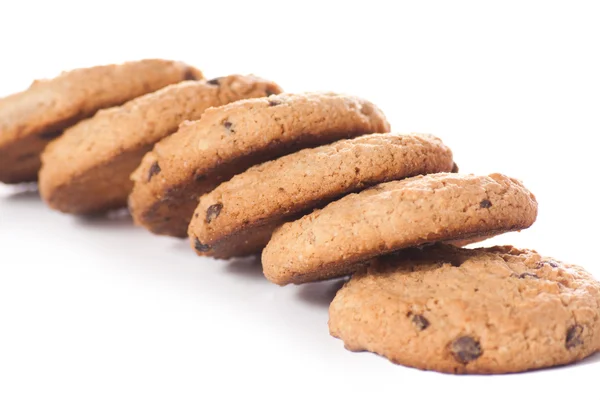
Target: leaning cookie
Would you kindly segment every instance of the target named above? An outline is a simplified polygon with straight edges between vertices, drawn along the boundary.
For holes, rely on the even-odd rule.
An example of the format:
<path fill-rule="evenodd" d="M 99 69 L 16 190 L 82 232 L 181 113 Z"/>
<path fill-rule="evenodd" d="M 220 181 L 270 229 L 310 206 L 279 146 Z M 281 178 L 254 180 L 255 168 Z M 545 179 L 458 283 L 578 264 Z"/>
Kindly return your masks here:
<path fill-rule="evenodd" d="M 37 175 L 40 164 L 40 154 L 49 141 L 62 134 L 63 130 L 81 120 L 91 116 L 100 109 L 122 104 L 134 98 L 184 80 L 195 80 L 203 78 L 201 72 L 183 63 L 171 61 L 149 59 L 117 65 L 101 66 L 70 71 L 50 80 L 35 81 L 26 91 L 14 94 L 0 100 L 0 182 L 13 183 L 37 180 Z"/>
<path fill-rule="evenodd" d="M 267 243 L 274 229 L 284 222 L 295 219 L 303 214 L 351 192 L 355 192 L 376 184 L 422 174 L 449 172 L 453 169 L 452 151 L 433 135 L 384 133 L 367 135 L 311 149 L 306 149 L 251 168 L 219 186 L 214 190 L 202 197 L 190 225 L 188 234 L 198 254 L 221 258 L 227 258 L 258 253 Z"/>
<path fill-rule="evenodd" d="M 122 106 L 100 111 L 93 117 L 67 129 L 63 135 L 48 145 L 42 156 L 42 166 L 39 176 L 40 193 L 50 207 L 67 213 L 86 214 L 126 206 L 128 195 L 134 185 L 129 176 L 139 165 L 145 153 L 151 150 L 154 143 L 175 132 L 182 121 L 199 119 L 207 108 L 222 105 L 245 98 L 262 97 L 281 90 L 276 84 L 253 76 L 233 75 L 205 82 L 181 82 L 135 99 Z"/>
<path fill-rule="evenodd" d="M 511 373 L 571 363 L 589 356 L 600 349 L 600 283 L 582 268 L 539 255 L 534 251 L 503 247 L 475 249 L 461 249 L 446 245 L 418 248 L 373 260 L 367 270 L 355 274 L 337 294 L 330 307 L 329 329 L 333 336 L 342 339 L 347 349 L 354 351 L 367 350 L 381 355 L 396 363 L 421 369 L 452 373 Z"/>
<path fill-rule="evenodd" d="M 140 166 L 132 176 L 135 182 L 129 202 L 135 222 L 158 234 L 185 237 L 200 196 L 210 191 L 223 182 L 252 166 L 307 147 L 312 147 L 368 133 L 389 131 L 389 126 L 383 114 L 371 103 L 360 98 L 329 93 L 312 93 L 308 94 L 285 94 L 259 99 L 243 100 L 221 107 L 207 110 L 201 120 L 182 125 L 178 132 L 158 143 L 153 150 L 145 156 Z"/>
<path fill-rule="evenodd" d="M 274 232 L 262 255 L 265 276 L 273 282 L 281 285 L 314 281 L 344 275 L 354 270 L 353 264 L 383 254 L 404 248 L 440 241 L 461 241 L 496 235 L 504 232 L 524 229 L 533 224 L 537 215 L 537 203 L 534 196 L 518 181 L 499 174 L 481 176 L 441 173 L 380 184 L 357 194 L 349 195 L 296 221 L 285 224 Z"/>

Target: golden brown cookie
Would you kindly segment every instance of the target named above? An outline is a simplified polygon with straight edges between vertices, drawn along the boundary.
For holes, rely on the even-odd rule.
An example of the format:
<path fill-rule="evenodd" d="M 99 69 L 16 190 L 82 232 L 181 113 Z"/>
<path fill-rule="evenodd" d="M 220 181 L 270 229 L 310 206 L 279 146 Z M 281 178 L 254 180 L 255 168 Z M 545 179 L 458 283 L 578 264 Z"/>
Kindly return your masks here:
<path fill-rule="evenodd" d="M 311 93 L 307 94 L 283 94 L 260 99 L 243 100 L 221 107 L 207 110 L 201 120 L 182 125 L 177 133 L 157 143 L 153 151 L 147 154 L 133 176 L 135 183 L 129 202 L 134 220 L 154 233 L 182 237 L 187 236 L 187 229 L 201 195 L 210 191 L 220 184 L 251 166 L 301 149 L 374 132 L 388 132 L 389 126 L 383 114 L 371 103 L 360 98 L 329 93 Z"/>
<path fill-rule="evenodd" d="M 396 363 L 421 369 L 452 373 L 510 373 L 571 363 L 589 356 L 600 349 L 600 283 L 582 268 L 542 256 L 532 250 L 519 250 L 509 246 L 477 249 L 461 249 L 446 245 L 407 250 L 373 260 L 367 270 L 356 273 L 337 294 L 330 307 L 329 329 L 332 335 L 343 340 L 347 349 L 354 351 L 367 350 L 381 355 Z"/>
<path fill-rule="evenodd" d="M 40 193 L 49 206 L 63 212 L 81 214 L 97 212 L 125 206 L 127 202 L 127 197 L 133 186 L 130 176 L 140 163 L 143 157 L 156 142 L 175 132 L 182 121 L 199 119 L 207 108 L 219 106 L 241 99 L 266 96 L 273 92 L 279 92 L 280 88 L 274 83 L 252 76 L 231 75 L 206 82 L 183 82 L 166 87 L 158 91 L 137 98 L 121 106 L 99 111 L 94 117 L 83 121 L 66 130 L 62 136 L 51 143 L 42 154 L 43 163 L 39 176 Z"/>
<path fill-rule="evenodd" d="M 185 80 L 194 80 L 203 78 L 201 72 L 183 63 L 165 60 L 149 59 L 117 65 L 109 65 L 75 70 L 64 73 L 54 79 L 36 81 L 25 91 L 0 99 L 0 182 L 13 183 L 37 180 L 37 175 L 40 164 L 40 154 L 49 141 L 61 135 L 63 130 L 81 120 L 91 116 L 100 109 L 121 104 L 136 97 L 155 91 L 165 86 Z"/>
<path fill-rule="evenodd" d="M 367 135 L 311 149 L 306 149 L 251 168 L 219 186 L 201 198 L 189 228 L 189 236 L 198 254 L 221 258 L 227 258 L 258 253 L 267 243 L 273 230 L 284 222 L 295 219 L 303 214 L 351 192 L 355 192 L 375 184 L 422 174 L 442 172 L 450 172 L 453 168 L 452 151 L 433 135 L 384 133 Z"/>
<path fill-rule="evenodd" d="M 274 232 L 262 255 L 263 268 L 267 278 L 276 284 L 300 283 L 340 276 L 353 271 L 352 264 L 403 248 L 441 241 L 453 241 L 484 237 L 526 228 L 533 224 L 537 215 L 537 203 L 534 196 L 518 181 L 500 174 L 486 176 L 440 173 L 380 184 L 357 194 L 349 195 L 296 221 L 285 224 Z"/>

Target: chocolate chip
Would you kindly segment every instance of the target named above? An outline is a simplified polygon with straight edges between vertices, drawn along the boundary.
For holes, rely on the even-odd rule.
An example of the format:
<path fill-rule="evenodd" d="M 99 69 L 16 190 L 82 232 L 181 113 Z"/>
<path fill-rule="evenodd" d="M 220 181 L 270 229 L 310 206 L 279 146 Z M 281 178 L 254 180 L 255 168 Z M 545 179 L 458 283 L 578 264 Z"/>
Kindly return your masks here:
<path fill-rule="evenodd" d="M 559 268 L 559 264 L 553 261 L 547 261 L 546 263 L 550 265 L 553 268 Z"/>
<path fill-rule="evenodd" d="M 208 223 L 212 222 L 212 221 L 218 217 L 223 207 L 223 203 L 217 203 L 208 207 L 206 214 L 206 219 L 204 220 Z"/>
<path fill-rule="evenodd" d="M 492 205 L 492 203 L 487 199 L 485 199 L 480 202 L 480 207 L 486 209 L 491 207 Z"/>
<path fill-rule="evenodd" d="M 451 173 L 457 173 L 459 172 L 459 168 L 457 164 L 455 163 L 453 163 L 453 167 L 452 168 Z"/>
<path fill-rule="evenodd" d="M 276 106 L 282 104 L 282 102 L 278 100 L 274 99 L 270 100 L 269 101 L 269 106 Z"/>
<path fill-rule="evenodd" d="M 220 86 L 220 81 L 221 77 L 213 79 L 207 81 L 206 83 L 212 85 Z"/>
<path fill-rule="evenodd" d="M 232 133 L 235 133 L 235 131 L 236 130 L 232 129 L 233 124 L 229 121 L 227 121 L 227 120 L 223 122 L 223 126 Z"/>
<path fill-rule="evenodd" d="M 422 331 L 426 329 L 430 324 L 428 320 L 424 317 L 422 315 L 416 314 L 417 315 L 413 315 L 411 320 L 414 325 L 416 326 L 419 331 Z"/>
<path fill-rule="evenodd" d="M 534 279 L 538 279 L 540 278 L 536 275 L 531 273 L 523 273 L 518 276 L 519 279 L 531 278 Z"/>
<path fill-rule="evenodd" d="M 197 238 L 196 237 L 194 244 L 195 249 L 200 252 L 206 252 L 210 250 L 211 249 L 210 245 L 205 244 L 201 243 L 199 239 Z"/>
<path fill-rule="evenodd" d="M 267 89 L 265 90 L 267 97 L 275 94 L 279 94 L 278 93 L 269 89 Z"/>
<path fill-rule="evenodd" d="M 549 265 L 553 268 L 559 268 L 559 264 L 553 261 L 549 261 L 547 260 L 545 261 L 541 261 L 537 263 L 535 268 L 538 269 L 542 268 L 545 265 Z"/>
<path fill-rule="evenodd" d="M 197 80 L 197 76 L 194 70 L 190 68 L 188 68 L 185 73 L 184 78 L 184 80 L 188 81 L 193 80 Z"/>
<path fill-rule="evenodd" d="M 450 346 L 450 350 L 456 360 L 460 362 L 465 364 L 475 360 L 479 358 L 482 354 L 480 343 L 471 337 L 467 336 L 462 336 L 453 341 Z"/>
<path fill-rule="evenodd" d="M 39 137 L 42 139 L 47 140 L 51 140 L 56 138 L 60 136 L 64 132 L 60 131 L 52 131 L 50 132 L 46 132 L 39 134 Z"/>
<path fill-rule="evenodd" d="M 584 328 L 580 324 L 575 324 L 568 329 L 566 334 L 566 338 L 565 347 L 569 349 L 576 347 L 583 344 L 583 340 L 581 336 L 582 336 Z"/>
<path fill-rule="evenodd" d="M 149 183 L 153 176 L 154 176 L 160 173 L 161 171 L 161 169 L 158 163 L 159 162 L 154 162 L 150 167 L 147 180 Z"/>

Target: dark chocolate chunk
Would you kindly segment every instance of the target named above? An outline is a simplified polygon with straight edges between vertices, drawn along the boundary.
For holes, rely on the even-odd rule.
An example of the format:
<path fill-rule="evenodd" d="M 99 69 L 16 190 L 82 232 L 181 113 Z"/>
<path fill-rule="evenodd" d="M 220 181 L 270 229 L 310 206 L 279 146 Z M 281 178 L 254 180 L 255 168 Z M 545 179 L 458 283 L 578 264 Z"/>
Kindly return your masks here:
<path fill-rule="evenodd" d="M 282 104 L 282 102 L 278 100 L 274 99 L 270 99 L 269 102 L 269 106 L 276 106 Z"/>
<path fill-rule="evenodd" d="M 453 167 L 452 168 L 451 173 L 457 173 L 459 172 L 459 168 L 457 164 L 455 163 L 453 163 Z"/>
<path fill-rule="evenodd" d="M 471 337 L 467 336 L 462 336 L 453 341 L 450 346 L 450 350 L 456 360 L 462 363 L 466 364 L 479 358 L 482 354 L 480 343 Z"/>
<path fill-rule="evenodd" d="M 40 138 L 46 140 L 51 140 L 56 138 L 62 135 L 63 131 L 53 131 L 49 132 L 44 132 L 40 134 L 39 135 Z"/>
<path fill-rule="evenodd" d="M 492 203 L 487 199 L 485 199 L 480 202 L 480 207 L 482 208 L 486 208 L 486 209 L 491 207 L 492 205 Z"/>
<path fill-rule="evenodd" d="M 206 83 L 212 85 L 220 86 L 220 81 L 221 77 L 217 77 L 219 78 L 212 79 L 207 81 Z"/>
<path fill-rule="evenodd" d="M 430 323 L 429 322 L 426 318 L 421 315 L 417 314 L 414 314 L 411 319 L 412 323 L 416 326 L 419 331 L 422 331 L 429 327 Z"/>
<path fill-rule="evenodd" d="M 210 250 L 211 249 L 210 245 L 204 244 L 200 242 L 198 238 L 196 238 L 194 244 L 195 249 L 200 252 L 206 252 Z"/>
<path fill-rule="evenodd" d="M 584 328 L 580 324 L 575 324 L 568 329 L 566 334 L 566 338 L 565 347 L 569 349 L 579 346 L 583 344 L 583 340 L 581 336 L 582 336 Z"/>
<path fill-rule="evenodd" d="M 160 173 L 161 171 L 161 169 L 158 163 L 159 162 L 155 162 L 150 166 L 147 180 L 149 183 L 153 176 L 154 176 Z"/>
<path fill-rule="evenodd" d="M 217 203 L 208 207 L 206 214 L 206 219 L 204 220 L 208 223 L 212 222 L 212 221 L 218 217 L 223 207 L 223 203 Z"/>
<path fill-rule="evenodd" d="M 268 89 L 266 89 L 266 93 L 267 97 L 273 95 L 278 93 L 273 91 L 272 91 Z"/>

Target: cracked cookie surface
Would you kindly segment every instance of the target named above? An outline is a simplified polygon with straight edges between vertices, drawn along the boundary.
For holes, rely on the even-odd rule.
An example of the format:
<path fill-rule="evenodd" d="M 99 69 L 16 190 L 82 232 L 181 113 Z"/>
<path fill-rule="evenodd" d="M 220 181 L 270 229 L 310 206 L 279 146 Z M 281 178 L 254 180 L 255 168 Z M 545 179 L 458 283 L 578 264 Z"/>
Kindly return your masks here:
<path fill-rule="evenodd" d="M 439 173 L 380 184 L 356 194 L 351 194 L 295 221 L 284 224 L 274 232 L 262 255 L 263 269 L 266 277 L 276 284 L 302 283 L 345 275 L 355 269 L 352 265 L 395 250 L 441 241 L 477 241 L 477 237 L 490 237 L 504 232 L 524 229 L 533 224 L 537 215 L 537 203 L 534 196 L 518 181 L 500 174 L 485 176 Z"/>
<path fill-rule="evenodd" d="M 324 205 L 346 194 L 380 183 L 428 173 L 449 172 L 454 168 L 451 150 L 434 136 L 425 134 L 407 134 L 385 133 L 367 135 L 311 149 L 306 149 L 251 168 L 219 186 L 201 198 L 189 228 L 189 235 L 198 254 L 221 258 L 227 258 L 258 253 L 266 244 L 275 228 L 285 222 L 296 219 L 306 212 Z M 197 241 L 207 248 L 207 252 L 199 252 Z"/>
<path fill-rule="evenodd" d="M 447 245 L 436 245 L 419 249 L 409 249 L 372 260 L 366 269 L 355 274 L 337 294 L 330 307 L 329 329 L 333 336 L 342 339 L 347 349 L 354 351 L 367 350 L 381 355 L 396 363 L 416 368 L 451 373 L 510 373 L 571 363 L 589 356 L 600 349 L 600 283 L 581 267 L 564 263 L 529 250 L 520 250 L 509 246 L 477 249 L 462 249 Z"/>
<path fill-rule="evenodd" d="M 99 111 L 95 116 L 79 123 L 65 131 L 63 135 L 49 144 L 42 155 L 43 164 L 39 175 L 40 194 L 50 207 L 68 213 L 82 214 L 98 212 L 126 206 L 128 195 L 134 185 L 129 176 L 139 165 L 143 157 L 155 143 L 175 132 L 183 121 L 199 119 L 207 108 L 219 106 L 245 98 L 262 97 L 280 88 L 275 84 L 254 76 L 233 75 L 207 81 L 181 82 L 137 98 L 121 106 Z M 150 177 L 160 172 L 156 167 L 148 172 Z"/>
<path fill-rule="evenodd" d="M 341 139 L 359 136 L 368 133 L 389 131 L 389 126 L 382 112 L 371 103 L 360 98 L 330 93 L 308 93 L 304 94 L 284 94 L 258 99 L 243 100 L 220 107 L 207 110 L 200 121 L 183 124 L 176 133 L 156 144 L 154 150 L 145 156 L 140 166 L 133 175 L 134 188 L 129 200 L 134 220 L 154 233 L 186 238 L 188 226 L 201 196 L 252 166 L 309 147 L 314 147 Z M 160 171 L 150 175 L 151 170 Z"/>
<path fill-rule="evenodd" d="M 51 140 L 61 135 L 64 129 L 84 119 L 92 116 L 97 110 L 122 104 L 132 99 L 180 81 L 202 79 L 202 73 L 196 69 L 180 62 L 156 59 L 149 59 L 116 65 L 107 65 L 78 69 L 66 72 L 53 79 L 36 81 L 25 91 L 0 99 L 0 182 L 15 183 L 37 180 L 37 174 L 40 167 L 40 154 Z"/>

